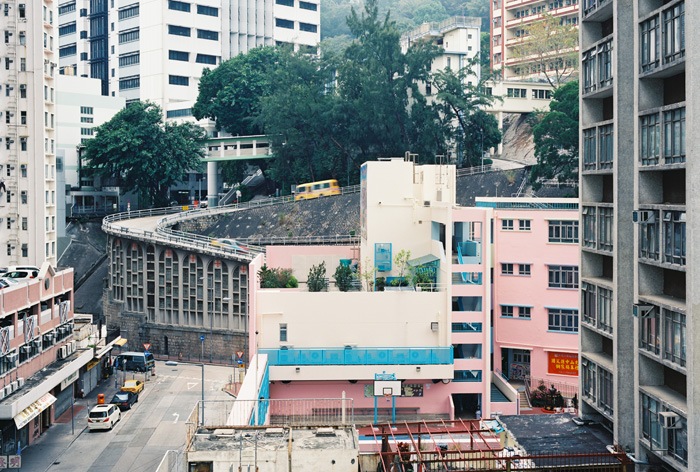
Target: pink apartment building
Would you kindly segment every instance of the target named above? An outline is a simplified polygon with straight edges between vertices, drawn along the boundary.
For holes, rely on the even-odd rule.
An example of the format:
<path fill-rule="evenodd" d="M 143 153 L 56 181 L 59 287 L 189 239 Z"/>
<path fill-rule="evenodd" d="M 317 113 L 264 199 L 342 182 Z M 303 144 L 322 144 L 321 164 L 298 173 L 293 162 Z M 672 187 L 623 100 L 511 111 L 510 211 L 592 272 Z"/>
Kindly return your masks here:
<path fill-rule="evenodd" d="M 37 277 L 0 290 L 0 453 L 5 459 L 33 442 L 53 423 L 55 418 L 68 409 L 74 396 L 74 387 L 86 365 L 95 358 L 96 349 L 80 350 L 73 338 L 74 323 L 73 300 L 73 269 L 56 270 L 48 263 L 44 263 Z"/>
<path fill-rule="evenodd" d="M 560 388 L 566 386 L 569 393 L 576 390 L 578 379 L 579 286 L 578 221 L 578 203 L 576 199 L 500 199 L 477 198 L 477 206 L 494 208 L 493 228 L 494 277 L 493 284 L 493 328 L 494 370 L 502 373 L 512 381 L 521 381 L 528 377 L 535 388 L 541 380 L 548 388 L 553 384 Z"/>

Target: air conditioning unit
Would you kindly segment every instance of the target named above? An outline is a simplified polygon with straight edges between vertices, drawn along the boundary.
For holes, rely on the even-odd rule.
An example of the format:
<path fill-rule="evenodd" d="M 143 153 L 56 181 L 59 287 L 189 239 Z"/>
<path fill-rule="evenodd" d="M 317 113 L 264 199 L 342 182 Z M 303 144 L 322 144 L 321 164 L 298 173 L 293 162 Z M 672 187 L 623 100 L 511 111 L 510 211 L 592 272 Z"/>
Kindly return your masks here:
<path fill-rule="evenodd" d="M 32 347 L 28 345 L 26 345 L 21 347 L 22 352 L 30 353 L 29 352 L 31 351 Z"/>
<path fill-rule="evenodd" d="M 69 346 L 70 346 L 69 351 L 71 354 L 76 351 L 77 346 L 77 342 L 74 340 L 75 341 L 70 341 Z"/>
<path fill-rule="evenodd" d="M 4 386 L 3 393 L 5 397 L 9 396 L 13 392 L 11 388 L 11 385 Z"/>
<path fill-rule="evenodd" d="M 15 352 L 11 352 L 13 353 L 9 353 L 6 357 L 6 359 L 9 363 L 13 363 L 17 362 L 18 358 L 18 354 Z"/>
<path fill-rule="evenodd" d="M 59 348 L 58 353 L 57 355 L 58 359 L 63 359 L 67 357 L 67 347 L 65 346 L 63 346 Z"/>
<path fill-rule="evenodd" d="M 23 387 L 25 383 L 25 379 L 21 377 L 17 379 L 18 384 L 18 388 L 19 388 Z"/>
<path fill-rule="evenodd" d="M 658 413 L 658 419 L 663 428 L 668 429 L 679 429 L 681 426 L 680 416 L 677 413 L 669 411 L 662 411 Z"/>
<path fill-rule="evenodd" d="M 44 339 L 45 341 L 50 343 L 53 342 L 54 337 L 54 333 L 53 332 L 49 332 L 49 333 L 44 334 Z"/>
<path fill-rule="evenodd" d="M 27 86 L 26 88 L 26 84 L 20 84 L 19 86 L 20 90 L 26 90 Z"/>
<path fill-rule="evenodd" d="M 654 306 L 645 304 L 633 304 L 633 316 L 642 318 L 646 318 L 651 316 L 654 312 Z"/>

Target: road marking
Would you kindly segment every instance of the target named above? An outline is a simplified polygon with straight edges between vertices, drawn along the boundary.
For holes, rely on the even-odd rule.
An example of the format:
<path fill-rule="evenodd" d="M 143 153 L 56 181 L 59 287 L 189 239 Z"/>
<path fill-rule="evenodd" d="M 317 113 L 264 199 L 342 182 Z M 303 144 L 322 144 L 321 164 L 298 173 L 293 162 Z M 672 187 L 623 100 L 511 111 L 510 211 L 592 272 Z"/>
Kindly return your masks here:
<path fill-rule="evenodd" d="M 173 416 L 175 416 L 175 419 L 173 423 L 177 423 L 179 418 L 179 414 L 177 413 L 173 413 Z"/>
<path fill-rule="evenodd" d="M 198 385 L 198 383 L 196 382 L 188 382 L 187 385 L 187 389 L 190 390 Z"/>

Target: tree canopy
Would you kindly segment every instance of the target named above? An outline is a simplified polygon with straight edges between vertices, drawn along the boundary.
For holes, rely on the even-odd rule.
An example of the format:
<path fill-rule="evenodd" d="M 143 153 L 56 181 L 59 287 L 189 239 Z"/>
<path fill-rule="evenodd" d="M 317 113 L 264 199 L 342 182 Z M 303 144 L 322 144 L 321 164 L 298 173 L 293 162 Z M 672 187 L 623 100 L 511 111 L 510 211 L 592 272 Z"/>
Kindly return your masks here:
<path fill-rule="evenodd" d="M 531 180 L 536 191 L 541 185 L 540 181 L 544 179 L 557 179 L 561 182 L 578 179 L 579 159 L 579 136 L 578 132 L 579 114 L 579 81 L 571 81 L 555 90 L 550 106 L 550 111 L 542 115 L 533 129 L 537 164 L 531 169 Z"/>
<path fill-rule="evenodd" d="M 168 206 L 168 188 L 175 183 L 183 180 L 189 170 L 198 170 L 201 166 L 201 160 L 205 155 L 203 141 L 207 134 L 203 129 L 192 123 L 164 123 L 162 109 L 156 104 L 149 102 L 135 102 L 120 111 L 110 120 L 95 129 L 96 135 L 85 143 L 83 156 L 88 171 L 103 178 L 114 178 L 123 191 L 137 190 L 143 206 Z"/>
<path fill-rule="evenodd" d="M 367 0 L 362 9 L 352 8 L 347 20 L 348 33 L 352 39 L 322 43 L 322 56 L 295 53 L 287 48 L 262 48 L 230 60 L 204 75 L 194 112 L 197 118 L 209 117 L 215 120 L 218 127 L 232 133 L 256 132 L 268 135 L 276 159 L 266 162 L 266 175 L 274 179 L 283 191 L 300 182 L 334 178 L 345 184 L 356 182 L 362 162 L 379 158 L 402 156 L 407 152 L 418 154 L 421 163 L 434 162 L 435 156 L 444 155 L 454 145 L 466 148 L 475 131 L 486 149 L 500 142 L 500 134 L 487 115 L 476 113 L 476 109 L 494 100 L 480 93 L 482 83 L 465 85 L 477 77 L 478 61 L 472 61 L 462 70 L 434 75 L 431 71 L 432 63 L 442 49 L 428 41 L 414 41 L 406 51 L 401 49 L 399 28 L 388 12 L 381 15 L 377 0 Z M 433 82 L 438 90 L 449 88 L 449 92 L 425 96 L 425 86 Z M 468 162 L 482 151 L 467 149 Z"/>

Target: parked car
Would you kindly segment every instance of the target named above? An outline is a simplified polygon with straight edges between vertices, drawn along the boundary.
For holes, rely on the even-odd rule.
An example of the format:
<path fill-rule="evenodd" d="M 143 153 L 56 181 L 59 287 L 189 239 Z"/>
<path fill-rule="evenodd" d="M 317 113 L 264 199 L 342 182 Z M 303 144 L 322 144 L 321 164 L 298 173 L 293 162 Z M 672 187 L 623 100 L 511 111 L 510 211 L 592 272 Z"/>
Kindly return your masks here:
<path fill-rule="evenodd" d="M 28 269 L 18 269 L 2 274 L 6 278 L 21 280 L 19 279 L 29 279 L 36 278 L 39 272 L 38 270 Z"/>
<path fill-rule="evenodd" d="M 121 411 L 130 410 L 133 405 L 138 402 L 138 394 L 134 393 L 130 391 L 120 391 L 115 394 L 110 403 L 118 406 Z"/>
<path fill-rule="evenodd" d="M 93 430 L 106 429 L 111 430 L 116 423 L 120 420 L 121 416 L 120 410 L 116 405 L 110 404 L 101 404 L 96 406 L 89 412 L 88 419 L 88 429 Z"/>
<path fill-rule="evenodd" d="M 137 394 L 143 391 L 144 387 L 144 383 L 139 380 L 126 380 L 124 384 L 120 390 L 123 392 L 131 392 Z"/>
<path fill-rule="evenodd" d="M 0 276 L 4 277 L 6 273 L 11 272 L 22 270 L 35 271 L 38 273 L 40 269 L 38 267 L 34 266 L 10 266 L 6 267 L 0 267 Z"/>

